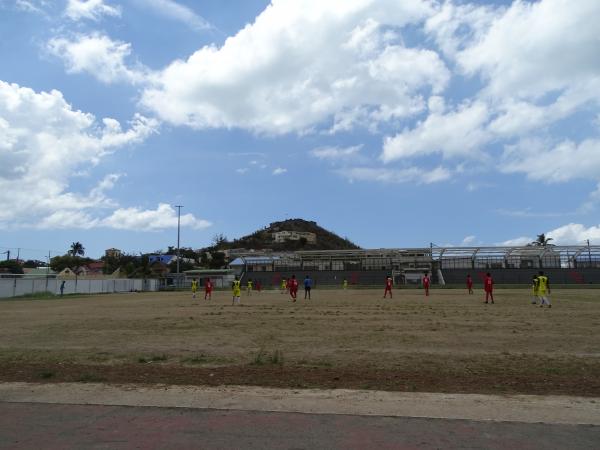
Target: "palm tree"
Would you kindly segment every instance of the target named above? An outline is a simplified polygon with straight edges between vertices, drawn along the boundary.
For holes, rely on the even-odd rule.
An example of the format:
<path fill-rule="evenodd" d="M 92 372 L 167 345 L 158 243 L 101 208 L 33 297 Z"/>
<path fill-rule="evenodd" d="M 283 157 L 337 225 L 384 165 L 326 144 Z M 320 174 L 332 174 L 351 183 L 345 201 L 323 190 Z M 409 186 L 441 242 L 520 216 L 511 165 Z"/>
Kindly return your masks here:
<path fill-rule="evenodd" d="M 530 244 L 537 246 L 542 246 L 544 247 L 548 245 L 551 240 L 553 240 L 553 238 L 547 238 L 543 232 L 542 234 L 538 235 L 537 234 L 537 239 Z"/>
<path fill-rule="evenodd" d="M 72 256 L 84 256 L 85 252 L 85 248 L 83 246 L 80 242 L 73 242 L 70 249 L 68 253 Z"/>

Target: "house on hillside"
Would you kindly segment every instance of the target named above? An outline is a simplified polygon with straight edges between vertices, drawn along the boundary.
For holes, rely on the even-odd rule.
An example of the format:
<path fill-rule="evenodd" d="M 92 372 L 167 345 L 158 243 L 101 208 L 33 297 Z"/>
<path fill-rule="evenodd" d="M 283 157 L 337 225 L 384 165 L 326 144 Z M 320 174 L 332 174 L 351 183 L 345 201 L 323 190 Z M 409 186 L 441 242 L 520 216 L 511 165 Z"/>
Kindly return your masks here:
<path fill-rule="evenodd" d="M 164 255 L 157 254 L 153 255 L 149 255 L 148 260 L 151 265 L 157 262 L 168 266 L 170 264 L 177 261 L 177 255 Z M 179 257 L 180 262 L 184 262 L 192 264 L 195 264 L 196 262 L 194 259 L 190 258 Z"/>
<path fill-rule="evenodd" d="M 115 248 L 111 248 L 106 250 L 105 251 L 105 257 L 108 258 L 113 258 L 117 259 L 121 257 L 123 255 L 122 254 L 121 250 Z"/>
<path fill-rule="evenodd" d="M 273 242 L 278 243 L 283 243 L 287 241 L 297 241 L 304 238 L 308 244 L 316 244 L 316 234 L 311 232 L 289 231 L 283 230 L 272 233 Z"/>
<path fill-rule="evenodd" d="M 156 263 L 160 263 L 165 265 L 169 265 L 172 261 L 175 261 L 175 256 L 173 255 L 163 255 L 157 254 L 155 255 L 149 255 L 148 257 L 148 261 L 150 265 L 152 265 Z"/>

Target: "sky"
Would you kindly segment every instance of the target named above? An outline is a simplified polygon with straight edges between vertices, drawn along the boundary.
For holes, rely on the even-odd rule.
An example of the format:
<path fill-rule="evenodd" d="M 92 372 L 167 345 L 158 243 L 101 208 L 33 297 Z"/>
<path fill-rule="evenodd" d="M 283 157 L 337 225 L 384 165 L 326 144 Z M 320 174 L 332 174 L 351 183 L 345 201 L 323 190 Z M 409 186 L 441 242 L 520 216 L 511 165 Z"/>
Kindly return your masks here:
<path fill-rule="evenodd" d="M 234 239 L 288 217 L 310 219 L 365 248 L 443 245 L 524 245 L 543 232 L 557 244 L 600 243 L 600 9 L 598 0 L 482 1 L 454 0 L 196 0 L 0 0 L 0 252 L 19 249 L 21 259 L 66 253 L 72 242 L 81 241 L 90 257 L 99 257 L 112 246 L 129 253 L 150 252 L 177 244 L 177 208 L 181 204 L 181 247 L 207 247 L 217 233 Z"/>

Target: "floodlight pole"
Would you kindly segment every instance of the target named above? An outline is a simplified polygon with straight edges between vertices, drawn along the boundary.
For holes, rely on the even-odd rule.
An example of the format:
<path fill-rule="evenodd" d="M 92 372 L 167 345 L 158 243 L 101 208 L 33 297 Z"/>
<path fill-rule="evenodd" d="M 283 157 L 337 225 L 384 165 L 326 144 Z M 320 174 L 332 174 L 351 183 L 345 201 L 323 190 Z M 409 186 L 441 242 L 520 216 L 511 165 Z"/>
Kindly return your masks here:
<path fill-rule="evenodd" d="M 586 240 L 588 249 L 588 254 L 590 269 L 592 266 L 592 261 L 590 248 L 590 244 L 589 239 Z"/>
<path fill-rule="evenodd" d="M 178 285 L 179 283 L 180 263 L 180 214 L 181 208 L 184 206 L 180 205 L 175 205 L 175 206 L 178 210 L 178 217 L 177 238 L 177 273 Z"/>

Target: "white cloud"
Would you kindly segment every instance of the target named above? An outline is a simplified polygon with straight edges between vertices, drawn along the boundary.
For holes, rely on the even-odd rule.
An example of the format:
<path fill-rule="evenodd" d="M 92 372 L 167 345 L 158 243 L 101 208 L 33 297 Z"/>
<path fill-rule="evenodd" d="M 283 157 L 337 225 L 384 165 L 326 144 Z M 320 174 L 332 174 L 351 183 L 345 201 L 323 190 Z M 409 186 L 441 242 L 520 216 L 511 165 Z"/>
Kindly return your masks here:
<path fill-rule="evenodd" d="M 598 244 L 600 241 L 600 224 L 587 227 L 585 225 L 578 223 L 570 223 L 543 233 L 548 237 L 546 238 L 552 238 L 552 244 L 559 245 L 571 245 L 584 244 L 588 238 L 591 244 Z M 501 243 L 498 245 L 513 246 L 526 245 L 535 240 L 530 237 L 519 237 L 519 238 L 508 240 Z"/>
<path fill-rule="evenodd" d="M 532 242 L 534 239 L 530 237 L 522 236 L 517 238 L 507 240 L 499 243 L 496 245 L 503 246 L 524 246 Z"/>
<path fill-rule="evenodd" d="M 115 211 L 108 217 L 101 221 L 99 225 L 116 229 L 143 231 L 155 231 L 170 228 L 177 228 L 178 218 L 176 209 L 171 205 L 163 203 L 159 203 L 158 207 L 154 210 L 143 210 L 139 208 L 122 208 Z M 196 218 L 193 214 L 182 214 L 180 218 L 181 222 L 181 226 L 196 229 L 203 229 L 211 226 L 212 224 L 205 220 Z"/>
<path fill-rule="evenodd" d="M 433 37 L 437 45 L 445 55 L 452 59 L 471 42 L 478 42 L 493 22 L 505 9 L 491 6 L 471 3 L 456 4 L 452 1 L 445 1 L 443 5 L 425 22 L 424 31 Z"/>
<path fill-rule="evenodd" d="M 489 117 L 489 110 L 485 103 L 477 101 L 471 104 L 461 105 L 457 110 L 443 114 L 433 112 L 422 122 L 418 123 L 414 129 L 404 131 L 392 137 L 385 137 L 381 158 L 385 163 L 397 159 L 414 157 L 434 153 L 440 153 L 445 157 L 453 157 L 471 155 L 481 152 L 480 146 L 491 138 L 484 127 Z M 435 110 L 440 111 L 439 102 Z"/>
<path fill-rule="evenodd" d="M 594 139 L 588 139 L 578 144 L 570 141 L 564 141 L 556 146 L 552 146 L 539 139 L 522 140 L 516 145 L 506 146 L 502 158 L 501 170 L 508 173 L 525 173 L 528 178 L 549 183 L 564 182 L 577 178 L 600 179 L 600 140 Z"/>
<path fill-rule="evenodd" d="M 95 33 L 90 35 L 79 35 L 72 39 L 60 38 L 52 38 L 46 46 L 49 53 L 62 59 L 69 73 L 88 73 L 103 83 L 126 82 L 135 84 L 147 81 L 150 76 L 148 69 L 139 64 L 135 64 L 133 68 L 128 67 L 126 60 L 131 54 L 131 44 L 119 41 L 114 41 L 104 35 Z"/>
<path fill-rule="evenodd" d="M 451 178 L 451 172 L 442 166 L 431 170 L 415 167 L 400 169 L 374 168 L 372 167 L 353 167 L 351 168 L 336 169 L 336 173 L 342 176 L 351 182 L 358 181 L 372 181 L 384 183 L 392 183 L 397 184 L 410 182 L 420 184 L 430 184 L 446 180 Z"/>
<path fill-rule="evenodd" d="M 278 167 L 274 169 L 272 173 L 274 175 L 281 175 L 286 173 L 287 171 L 287 169 L 286 168 L 282 168 Z"/>
<path fill-rule="evenodd" d="M 558 245 L 575 244 L 583 244 L 588 238 L 592 244 L 596 244 L 600 243 L 600 225 L 587 227 L 585 225 L 576 223 L 569 223 L 569 224 L 562 226 L 547 232 L 546 236 L 553 239 L 553 243 Z"/>
<path fill-rule="evenodd" d="M 314 149 L 309 152 L 314 157 L 321 160 L 329 160 L 337 162 L 342 162 L 355 159 L 358 155 L 363 145 L 354 145 L 356 146 L 344 147 L 346 148 L 328 146 L 324 147 L 319 147 Z"/>
<path fill-rule="evenodd" d="M 22 11 L 44 15 L 45 14 L 42 8 L 34 3 L 34 2 L 26 0 L 16 0 L 15 4 L 16 8 Z"/>
<path fill-rule="evenodd" d="M 467 74 L 482 74 L 488 82 L 486 89 L 490 95 L 501 97 L 511 96 L 527 98 L 537 98 L 549 92 L 566 89 L 581 82 L 597 77 L 600 70 L 600 60 L 598 56 L 598 35 L 597 26 L 600 15 L 600 3 L 596 0 L 579 0 L 575 2 L 564 0 L 543 0 L 536 2 L 516 1 L 507 9 L 496 16 L 479 40 L 457 54 L 457 61 Z M 597 97 L 599 93 L 588 93 Z"/>
<path fill-rule="evenodd" d="M 238 168 L 237 167 L 236 172 L 240 174 L 245 174 L 250 169 L 246 168 Z"/>
<path fill-rule="evenodd" d="M 461 243 L 460 246 L 468 246 L 474 244 L 476 240 L 476 236 L 472 235 L 469 235 L 464 238 Z"/>
<path fill-rule="evenodd" d="M 422 91 L 442 91 L 448 82 L 450 73 L 436 53 L 427 49 L 406 47 L 390 29 L 421 21 L 433 12 L 430 2 L 418 0 L 398 2 L 390 0 L 333 0 L 329 1 L 309 0 L 294 2 L 275 0 L 251 24 L 226 40 L 222 47 L 208 46 L 197 51 L 185 61 L 175 61 L 158 75 L 156 84 L 146 89 L 142 96 L 142 104 L 168 122 L 200 128 L 244 128 L 258 133 L 275 134 L 310 131 L 325 124 L 332 125 L 332 129 L 343 130 L 358 124 L 372 127 L 381 122 L 392 121 L 411 115 L 423 108 Z"/>
<path fill-rule="evenodd" d="M 547 218 L 562 217 L 566 216 L 573 215 L 573 212 L 545 212 L 530 208 L 524 208 L 526 209 L 516 210 L 500 209 L 496 210 L 496 213 L 503 216 L 522 218 Z"/>
<path fill-rule="evenodd" d="M 31 89 L 0 81 L 0 205 L 0 228 L 23 227 L 70 227 L 87 228 L 99 225 L 98 211 L 115 208 L 116 203 L 106 196 L 106 192 L 113 187 L 120 175 L 109 174 L 87 193 L 69 191 L 69 181 L 79 173 L 99 164 L 103 157 L 127 145 L 139 143 L 157 130 L 157 121 L 138 115 L 134 117 L 128 129 L 124 131 L 115 119 L 106 119 L 99 125 L 94 116 L 74 109 L 65 100 L 59 91 L 36 92 Z"/>
<path fill-rule="evenodd" d="M 407 129 L 393 137 L 385 138 L 382 159 L 386 161 L 438 153 L 445 157 L 471 158 L 491 155 L 490 143 L 507 143 L 509 139 L 520 139 L 520 144 L 507 146 L 502 163 L 495 167 L 502 171 L 526 173 L 530 178 L 548 181 L 564 181 L 577 177 L 598 180 L 598 153 L 595 139 L 582 139 L 580 143 L 560 142 L 549 138 L 553 133 L 552 125 L 581 112 L 594 114 L 600 104 L 600 65 L 597 24 L 600 19 L 600 2 L 593 0 L 570 2 L 566 0 L 515 1 L 509 6 L 494 6 L 448 0 L 427 20 L 424 29 L 450 61 L 455 64 L 454 69 L 467 77 L 471 84 L 478 75 L 483 87 L 468 99 L 462 107 L 450 112 L 444 102 L 432 96 L 429 101 L 429 117 L 412 129 Z M 575 164 L 586 161 L 586 167 L 576 171 Z M 525 147 L 533 144 L 535 153 Z"/>
<path fill-rule="evenodd" d="M 579 212 L 584 213 L 588 213 L 594 211 L 600 204 L 600 183 L 598 183 L 595 190 L 590 193 L 587 200 L 583 203 L 579 209 Z"/>
<path fill-rule="evenodd" d="M 149 8 L 160 14 L 161 16 L 184 23 L 192 29 L 199 31 L 210 29 L 213 27 L 204 18 L 195 13 L 192 9 L 173 0 L 135 0 L 139 5 L 145 8 Z"/>
<path fill-rule="evenodd" d="M 116 6 L 112 6 L 105 3 L 104 0 L 68 0 L 67 6 L 65 11 L 65 15 L 72 20 L 77 21 L 83 19 L 87 19 L 97 21 L 103 16 L 111 16 L 120 17 L 121 11 L 120 7 Z"/>

